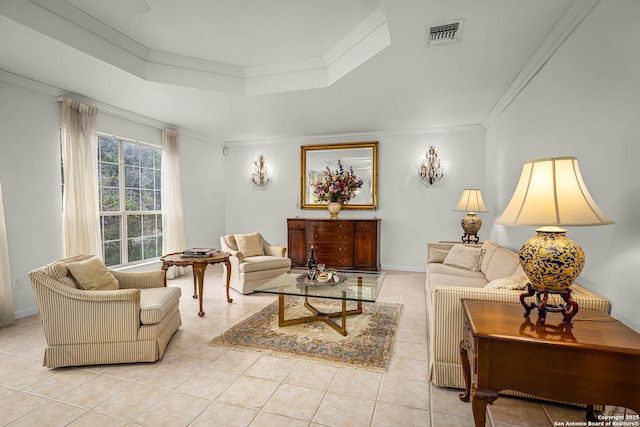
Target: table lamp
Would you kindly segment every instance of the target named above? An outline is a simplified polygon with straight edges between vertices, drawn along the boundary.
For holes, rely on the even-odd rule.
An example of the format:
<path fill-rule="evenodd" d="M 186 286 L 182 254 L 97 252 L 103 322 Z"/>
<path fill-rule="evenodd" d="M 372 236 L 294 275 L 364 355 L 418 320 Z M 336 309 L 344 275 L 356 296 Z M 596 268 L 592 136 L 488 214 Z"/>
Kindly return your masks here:
<path fill-rule="evenodd" d="M 487 212 L 480 189 L 464 189 L 462 195 L 457 204 L 456 211 L 464 211 L 468 214 L 462 219 L 461 224 L 464 231 L 462 238 L 463 243 L 479 243 L 478 231 L 481 229 L 482 222 L 481 218 L 475 212 Z"/>
<path fill-rule="evenodd" d="M 578 311 L 578 304 L 572 300 L 570 287 L 575 279 L 581 272 L 585 263 L 584 253 L 578 244 L 564 235 L 568 231 L 560 226 L 585 226 L 610 224 L 614 222 L 605 215 L 590 195 L 580 173 L 577 157 L 557 157 L 533 160 L 524 163 L 520 179 L 513 195 L 505 210 L 496 222 L 497 224 L 525 226 L 530 225 L 542 227 L 536 229 L 537 235 L 525 242 L 520 250 L 520 263 L 530 281 L 526 292 L 520 295 L 520 299 L 527 317 L 533 308 L 537 308 L 541 323 L 545 322 L 547 312 L 561 312 L 565 322 L 571 325 L 572 319 Z M 549 294 L 560 294 L 566 304 L 547 304 Z M 536 294 L 536 302 L 527 304 L 526 298 Z"/>

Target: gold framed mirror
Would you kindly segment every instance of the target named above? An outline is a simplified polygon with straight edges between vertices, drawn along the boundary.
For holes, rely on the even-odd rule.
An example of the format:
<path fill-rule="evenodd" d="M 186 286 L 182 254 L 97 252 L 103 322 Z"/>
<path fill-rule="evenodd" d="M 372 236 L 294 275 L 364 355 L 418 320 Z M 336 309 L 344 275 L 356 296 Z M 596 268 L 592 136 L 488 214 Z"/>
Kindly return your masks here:
<path fill-rule="evenodd" d="M 346 170 L 353 168 L 354 173 L 363 183 L 362 187 L 358 189 L 356 195 L 348 203 L 343 205 L 341 209 L 362 210 L 377 209 L 378 175 L 378 141 L 375 142 L 362 142 L 308 145 L 301 146 L 301 170 L 300 175 L 301 201 L 300 205 L 302 209 L 326 209 L 327 204 L 317 201 L 314 195 L 314 183 L 318 181 L 324 171 L 328 166 L 334 172 L 338 167 L 338 159 Z"/>

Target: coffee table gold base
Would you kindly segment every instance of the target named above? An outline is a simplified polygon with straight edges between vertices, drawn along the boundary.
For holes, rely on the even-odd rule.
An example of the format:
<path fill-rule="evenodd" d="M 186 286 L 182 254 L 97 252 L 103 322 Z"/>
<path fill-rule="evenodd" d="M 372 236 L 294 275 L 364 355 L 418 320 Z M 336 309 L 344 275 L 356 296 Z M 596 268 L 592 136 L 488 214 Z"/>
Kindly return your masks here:
<path fill-rule="evenodd" d="M 284 294 L 279 294 L 279 326 L 281 327 L 317 321 L 324 322 L 343 336 L 347 336 L 346 323 L 346 317 L 352 315 L 362 314 L 362 300 L 357 300 L 357 309 L 349 310 L 346 309 L 347 302 L 346 297 L 346 292 L 342 290 L 341 311 L 328 313 L 321 312 L 309 303 L 309 297 L 305 295 L 305 301 L 304 306 L 314 315 L 285 320 L 285 309 Z M 341 317 L 341 325 L 331 319 Z"/>

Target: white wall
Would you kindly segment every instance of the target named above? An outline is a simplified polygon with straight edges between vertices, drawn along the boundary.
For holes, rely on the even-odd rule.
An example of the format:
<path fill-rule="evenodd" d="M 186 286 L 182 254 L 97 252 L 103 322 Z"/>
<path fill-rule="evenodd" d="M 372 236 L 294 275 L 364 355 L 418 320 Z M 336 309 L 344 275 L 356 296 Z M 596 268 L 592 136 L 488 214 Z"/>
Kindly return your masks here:
<path fill-rule="evenodd" d="M 17 317 L 33 314 L 35 304 L 27 273 L 33 269 L 62 256 L 62 234 L 61 213 L 62 207 L 59 132 L 60 109 L 55 97 L 29 90 L 0 81 L 0 179 L 2 183 L 11 271 L 14 283 L 14 306 Z"/>
<path fill-rule="evenodd" d="M 485 177 L 485 132 L 481 129 L 420 134 L 370 135 L 363 139 L 325 137 L 320 144 L 379 140 L 379 208 L 377 212 L 348 210 L 340 211 L 340 218 L 371 218 L 376 214 L 381 220 L 381 262 L 384 268 L 425 271 L 426 242 L 441 240 L 458 240 L 462 234 L 460 222 L 465 213 L 453 211 L 464 188 L 483 188 Z M 226 165 L 226 231 L 233 233 L 259 230 L 271 243 L 287 246 L 286 219 L 296 217 L 329 218 L 326 210 L 307 210 L 296 212 L 296 203 L 300 193 L 300 146 L 318 142 L 302 140 L 267 144 L 230 144 Z M 427 187 L 417 181 L 418 165 L 430 145 L 435 145 L 444 164 L 447 176 L 443 182 L 433 187 Z M 273 183 L 264 191 L 257 190 L 249 181 L 252 160 L 264 153 L 268 169 L 272 172 Z M 493 196 L 488 192 L 483 192 L 488 200 Z"/>
<path fill-rule="evenodd" d="M 488 200 L 497 216 L 509 200 L 516 184 L 524 161 L 532 158 L 569 155 L 577 156 L 584 179 L 593 197 L 606 214 L 616 221 L 614 225 L 595 227 L 571 227 L 568 236 L 583 246 L 587 259 L 585 268 L 576 282 L 608 298 L 612 304 L 612 315 L 636 330 L 640 330 L 637 302 L 640 298 L 640 235 L 640 172 L 637 164 L 640 153 L 640 127 L 637 122 L 640 111 L 640 58 L 638 54 L 640 3 L 634 0 L 602 0 L 509 107 L 487 131 L 487 184 L 498 197 Z M 495 226 L 491 234 L 494 239 L 515 248 L 534 234 L 533 227 L 511 227 Z"/>
<path fill-rule="evenodd" d="M 29 89 L 0 80 L 0 177 L 2 181 L 11 268 L 14 284 L 14 301 L 16 318 L 37 313 L 30 283 L 27 274 L 33 269 L 62 257 L 62 206 L 59 138 L 60 106 L 52 89 Z M 204 140 L 188 134 L 181 135 L 180 157 L 187 240 L 188 246 L 218 246 L 218 238 L 224 231 L 224 172 L 221 142 Z M 104 112 L 98 112 L 98 131 L 161 146 L 161 125 L 146 124 Z M 159 263 L 144 268 L 159 268 Z"/>

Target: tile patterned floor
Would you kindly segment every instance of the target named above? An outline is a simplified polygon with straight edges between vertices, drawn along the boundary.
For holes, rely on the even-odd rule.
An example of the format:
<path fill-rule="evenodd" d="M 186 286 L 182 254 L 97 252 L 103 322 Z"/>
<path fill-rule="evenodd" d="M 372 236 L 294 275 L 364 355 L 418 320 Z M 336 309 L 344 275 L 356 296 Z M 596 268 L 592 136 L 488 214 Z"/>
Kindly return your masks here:
<path fill-rule="evenodd" d="M 38 316 L 19 319 L 14 326 L 0 329 L 0 425 L 15 426 L 229 426 L 356 427 L 419 426 L 424 427 L 473 426 L 470 404 L 460 403 L 457 390 L 437 388 L 427 381 L 427 344 L 424 287 L 424 273 L 388 272 L 378 301 L 403 303 L 390 369 L 385 373 L 337 367 L 324 364 L 208 346 L 207 342 L 234 324 L 274 301 L 274 296 L 232 294 L 234 303 L 226 304 L 220 266 L 208 268 L 205 280 L 204 318 L 198 318 L 197 300 L 190 298 L 193 292 L 191 275 L 170 281 L 170 286 L 181 286 L 183 293 L 180 305 L 183 324 L 170 343 L 162 361 L 151 363 L 55 369 L 45 369 L 41 364 L 45 341 Z M 582 421 L 584 413 L 581 409 L 501 396 L 489 410 L 489 424 L 495 427 L 514 426 L 552 426 L 554 421 Z"/>

